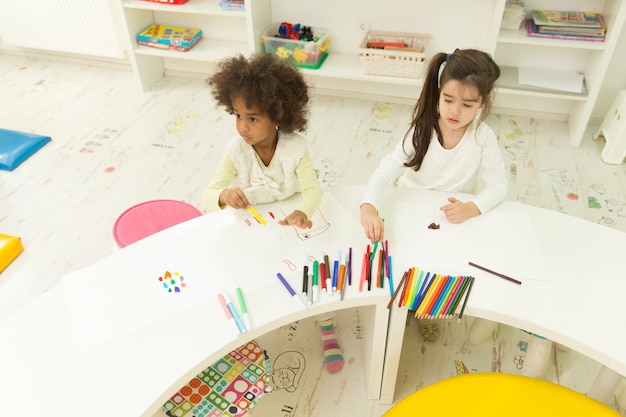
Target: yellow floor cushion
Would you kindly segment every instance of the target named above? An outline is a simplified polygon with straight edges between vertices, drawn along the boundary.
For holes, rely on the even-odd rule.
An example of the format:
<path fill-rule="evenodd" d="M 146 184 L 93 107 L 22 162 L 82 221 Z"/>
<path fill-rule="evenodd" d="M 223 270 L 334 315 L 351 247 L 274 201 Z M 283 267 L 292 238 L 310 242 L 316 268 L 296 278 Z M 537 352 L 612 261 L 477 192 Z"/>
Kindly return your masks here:
<path fill-rule="evenodd" d="M 547 381 L 524 376 L 496 373 L 472 373 L 458 376 L 439 381 L 415 392 L 402 400 L 388 411 L 383 417 L 430 416 L 497 417 L 507 416 L 534 417 L 556 417 L 560 416 L 575 417 L 601 417 L 605 416 L 620 417 L 618 412 L 595 400 L 571 389 Z"/>
<path fill-rule="evenodd" d="M 8 235 L 0 234 L 0 271 L 4 270 L 23 250 L 23 246 L 19 237 L 10 236 Z"/>

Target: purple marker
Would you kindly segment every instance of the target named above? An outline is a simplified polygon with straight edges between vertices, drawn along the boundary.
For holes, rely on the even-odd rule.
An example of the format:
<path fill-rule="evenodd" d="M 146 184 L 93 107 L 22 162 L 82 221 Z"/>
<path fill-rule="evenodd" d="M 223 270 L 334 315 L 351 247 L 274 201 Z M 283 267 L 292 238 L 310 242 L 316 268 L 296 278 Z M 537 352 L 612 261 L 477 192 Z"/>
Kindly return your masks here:
<path fill-rule="evenodd" d="M 302 309 L 306 309 L 306 305 L 298 295 L 293 289 L 282 275 L 281 273 L 277 273 L 276 275 L 283 285 L 287 290 L 290 294 L 291 296 Z"/>

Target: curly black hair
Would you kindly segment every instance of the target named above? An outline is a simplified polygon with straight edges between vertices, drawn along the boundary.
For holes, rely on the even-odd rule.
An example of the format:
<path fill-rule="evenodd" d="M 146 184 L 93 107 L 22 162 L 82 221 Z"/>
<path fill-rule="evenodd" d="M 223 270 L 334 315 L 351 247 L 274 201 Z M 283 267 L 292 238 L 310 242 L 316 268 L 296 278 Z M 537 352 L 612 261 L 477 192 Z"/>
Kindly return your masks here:
<path fill-rule="evenodd" d="M 309 87 L 300 71 L 296 68 L 279 60 L 274 54 L 256 54 L 249 58 L 239 55 L 225 59 L 218 64 L 217 71 L 207 79 L 207 83 L 212 87 L 212 93 L 218 104 L 224 106 L 230 114 L 235 113 L 232 105 L 233 99 L 240 97 L 245 101 L 247 107 L 255 106 L 278 126 L 282 132 L 289 133 L 296 131 L 305 132 L 307 127 L 308 117 Z"/>

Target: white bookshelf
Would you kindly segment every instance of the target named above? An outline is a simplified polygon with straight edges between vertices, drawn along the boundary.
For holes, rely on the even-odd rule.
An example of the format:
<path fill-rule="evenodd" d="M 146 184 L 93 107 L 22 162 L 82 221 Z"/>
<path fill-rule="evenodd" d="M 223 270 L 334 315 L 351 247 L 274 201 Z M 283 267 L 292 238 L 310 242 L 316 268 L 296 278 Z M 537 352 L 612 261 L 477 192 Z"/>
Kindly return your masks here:
<path fill-rule="evenodd" d="M 607 24 L 606 42 L 593 42 L 530 38 L 526 36 L 525 27 L 513 31 L 500 29 L 505 0 L 488 0 L 478 4 L 457 0 L 452 11 L 449 2 L 433 2 L 426 0 L 362 0 L 305 2 L 301 0 L 246 0 L 245 11 L 226 11 L 219 7 L 219 0 L 190 0 L 182 5 L 166 5 L 144 0 L 120 0 L 131 52 L 131 61 L 143 89 L 149 89 L 171 67 L 183 68 L 193 72 L 208 72 L 210 64 L 237 53 L 247 54 L 263 51 L 262 34 L 271 23 L 287 21 L 328 29 L 332 40 L 327 59 L 318 70 L 302 69 L 318 91 L 351 96 L 362 96 L 414 103 L 421 87 L 422 79 L 364 75 L 360 64 L 358 49 L 364 33 L 357 28 L 365 21 L 371 29 L 429 33 L 433 38 L 426 58 L 439 51 L 452 51 L 456 48 L 478 48 L 491 53 L 503 72 L 497 84 L 496 107 L 512 113 L 518 112 L 527 113 L 539 112 L 569 121 L 571 145 L 579 146 L 589 121 L 626 18 L 626 0 L 525 0 L 527 18 L 533 9 L 556 10 L 591 10 L 602 13 Z M 200 28 L 204 31 L 202 40 L 188 52 L 167 51 L 138 46 L 135 38 L 137 33 L 153 22 Z M 570 93 L 521 85 L 517 81 L 517 69 L 523 65 L 551 69 L 574 70 L 584 74 L 584 89 L 582 93 Z"/>

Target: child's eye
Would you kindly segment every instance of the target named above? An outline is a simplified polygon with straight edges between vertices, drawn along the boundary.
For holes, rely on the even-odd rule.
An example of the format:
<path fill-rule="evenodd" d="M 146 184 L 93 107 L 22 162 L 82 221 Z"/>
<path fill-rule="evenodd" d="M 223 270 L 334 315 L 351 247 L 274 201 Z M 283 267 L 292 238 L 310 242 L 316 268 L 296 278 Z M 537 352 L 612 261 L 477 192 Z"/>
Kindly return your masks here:
<path fill-rule="evenodd" d="M 259 120 L 258 119 L 254 117 L 251 117 L 250 120 L 251 122 L 255 122 Z"/>

